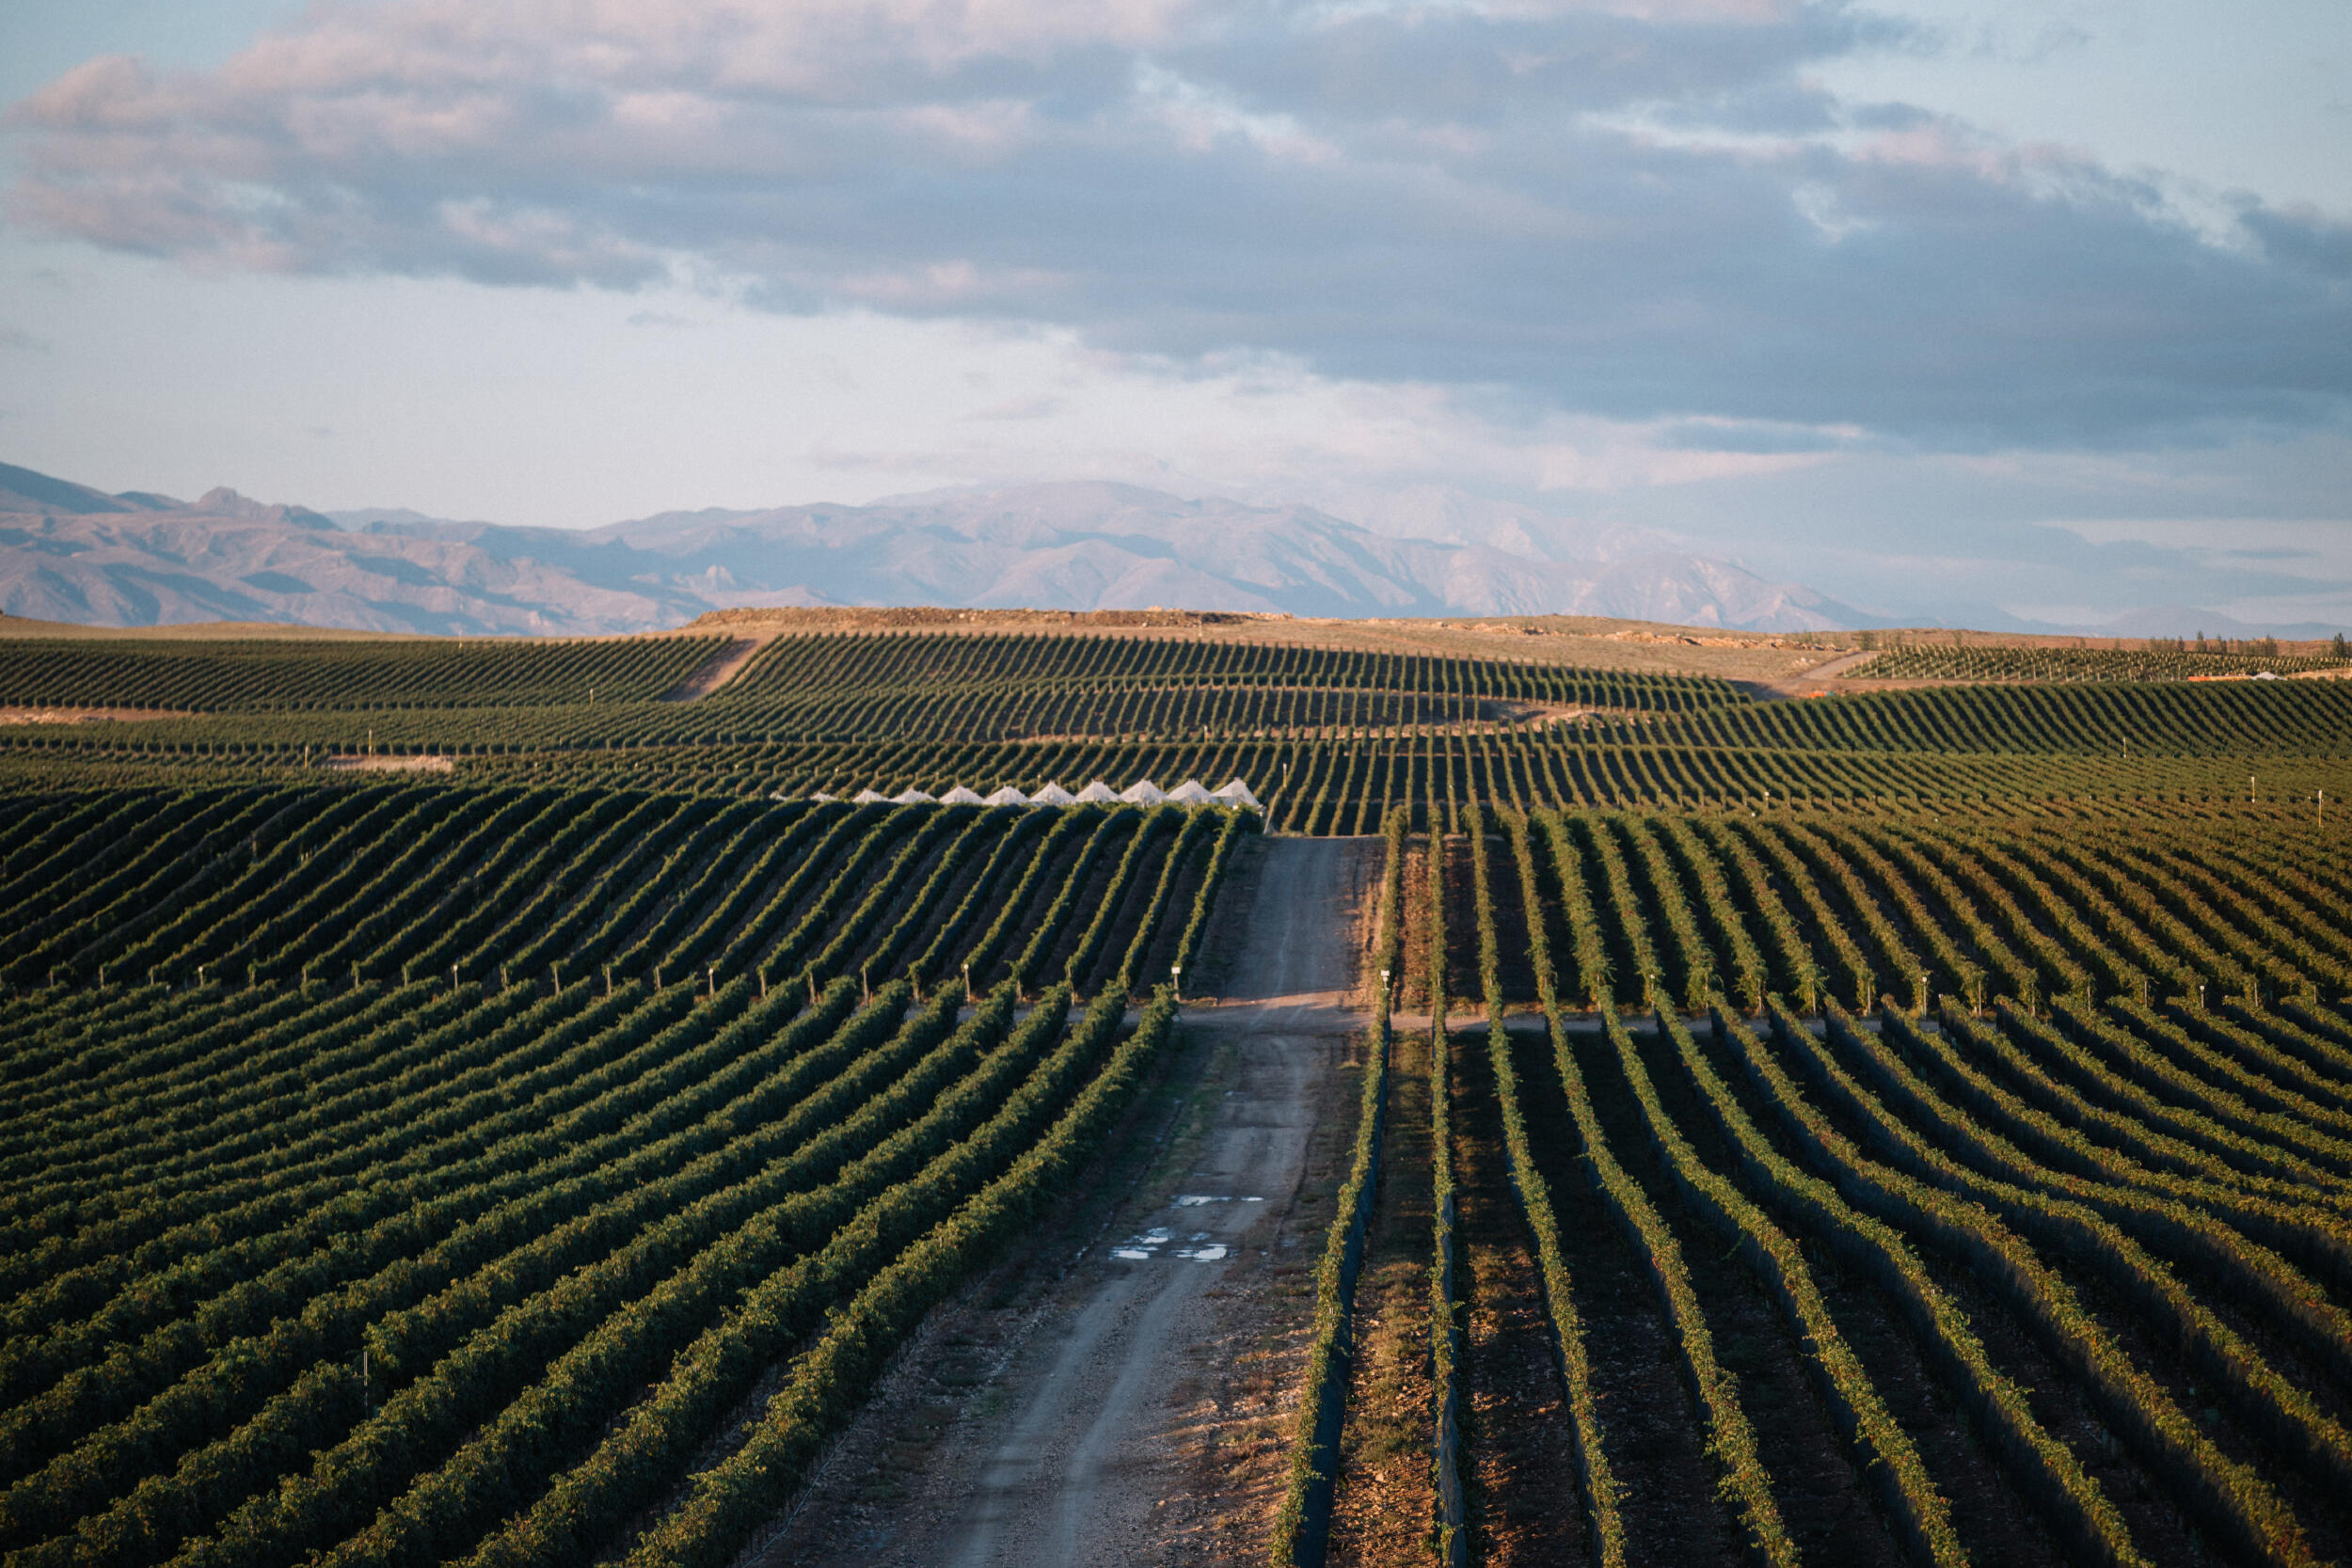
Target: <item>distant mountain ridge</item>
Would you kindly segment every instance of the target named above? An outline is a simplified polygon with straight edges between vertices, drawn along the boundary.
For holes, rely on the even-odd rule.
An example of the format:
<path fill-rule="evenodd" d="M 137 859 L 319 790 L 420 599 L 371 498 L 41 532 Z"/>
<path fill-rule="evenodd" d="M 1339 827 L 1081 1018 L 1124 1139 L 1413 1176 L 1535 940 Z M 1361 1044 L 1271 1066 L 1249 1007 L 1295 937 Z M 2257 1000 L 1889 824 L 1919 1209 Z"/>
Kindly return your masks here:
<path fill-rule="evenodd" d="M 1875 618 L 1799 586 L 1770 583 L 1723 561 L 1657 552 L 1598 562 L 1545 560 L 1479 543 L 1390 537 L 1308 507 L 1189 499 L 1123 484 L 1083 482 L 955 490 L 849 505 L 675 512 L 580 531 L 444 520 L 396 508 L 337 514 L 257 502 L 223 487 L 189 502 L 146 492 L 117 495 L 0 464 L 0 611 L 28 617 L 121 626 L 236 619 L 428 633 L 600 635 L 675 626 L 710 609 L 739 606 L 897 604 L 1089 610 L 1168 606 L 1341 617 L 1574 613 L 1773 631 L 1882 624 Z"/>
<path fill-rule="evenodd" d="M 751 512 L 670 513 L 588 531 L 583 538 L 695 562 L 700 575 L 738 603 L 940 603 L 983 608 L 1115 609 L 1162 605 L 1338 617 L 1575 613 L 1780 630 L 1850 624 L 1863 613 L 1802 588 L 1769 583 L 1727 563 L 1694 556 L 1661 554 L 1605 562 L 1548 561 L 1483 545 L 1384 536 L 1309 507 L 1189 499 L 1124 484 L 1080 482 L 935 492 L 852 506 L 808 505 Z"/>
<path fill-rule="evenodd" d="M 954 489 L 852 504 L 677 511 L 581 531 L 444 519 L 396 507 L 330 513 L 255 501 L 224 487 L 189 501 L 146 491 L 114 494 L 0 463 L 0 612 L 32 618 L 119 626 L 231 620 L 434 634 L 609 635 L 675 626 L 712 609 L 750 606 L 896 605 L 1090 610 L 1163 606 L 1351 618 L 1563 613 L 1760 631 L 1875 627 L 1898 623 L 1800 586 L 1771 582 L 1728 561 L 1676 549 L 1660 535 L 1603 529 L 1565 537 L 1524 510 L 1431 490 L 1390 497 L 1375 531 L 1311 506 L 1188 499 L 1135 486 L 1089 481 Z M 2213 610 L 2173 605 L 2134 610 L 2100 626 L 2046 625 L 1978 603 L 1951 610 L 1978 629 L 2120 636 L 2327 637 L 2332 625 L 2250 625 Z"/>

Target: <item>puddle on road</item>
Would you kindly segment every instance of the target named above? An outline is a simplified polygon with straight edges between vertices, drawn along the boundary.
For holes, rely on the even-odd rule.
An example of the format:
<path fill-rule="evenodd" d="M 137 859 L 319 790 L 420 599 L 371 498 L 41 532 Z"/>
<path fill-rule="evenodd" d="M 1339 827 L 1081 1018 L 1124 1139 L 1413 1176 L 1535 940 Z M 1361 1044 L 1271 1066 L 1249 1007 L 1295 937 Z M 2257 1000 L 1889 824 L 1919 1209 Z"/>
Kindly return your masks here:
<path fill-rule="evenodd" d="M 1172 1232 L 1168 1227 L 1154 1227 L 1108 1248 L 1110 1258 L 1124 1261 L 1145 1261 L 1160 1256 L 1172 1240 Z M 1227 1244 L 1211 1242 L 1212 1232 L 1198 1230 L 1187 1235 L 1188 1245 L 1175 1249 L 1171 1256 L 1188 1260 L 1219 1261 L 1230 1256 Z M 1180 1210 L 1201 1208 L 1208 1205 L 1236 1202 L 1253 1204 L 1265 1202 L 1263 1196 L 1248 1196 L 1184 1194 L 1173 1198 L 1171 1207 Z"/>
<path fill-rule="evenodd" d="M 1155 1227 L 1109 1248 L 1109 1257 L 1125 1261 L 1146 1261 L 1159 1256 L 1172 1239 L 1172 1232 L 1167 1227 Z M 1186 1236 L 1187 1244 L 1174 1249 L 1172 1256 L 1182 1259 L 1212 1262 L 1224 1259 L 1230 1253 L 1226 1244 L 1211 1242 L 1212 1232 L 1195 1231 Z M 1200 1201 L 1231 1201 L 1204 1199 Z"/>
<path fill-rule="evenodd" d="M 1171 1240 L 1171 1232 L 1165 1227 L 1153 1227 L 1110 1249 L 1111 1257 L 1126 1260 L 1146 1260 L 1153 1256 Z"/>

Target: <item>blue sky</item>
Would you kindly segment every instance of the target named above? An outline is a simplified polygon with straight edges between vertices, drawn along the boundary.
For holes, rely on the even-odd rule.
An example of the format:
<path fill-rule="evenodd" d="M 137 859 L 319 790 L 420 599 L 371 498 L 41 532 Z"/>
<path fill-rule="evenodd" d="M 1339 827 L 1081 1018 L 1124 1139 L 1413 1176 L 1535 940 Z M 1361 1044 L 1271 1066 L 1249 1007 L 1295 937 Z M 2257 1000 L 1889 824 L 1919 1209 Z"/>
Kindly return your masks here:
<path fill-rule="evenodd" d="M 222 482 L 267 499 L 580 526 L 672 507 L 861 499 L 949 483 L 1086 476 L 1326 506 L 1381 527 L 1510 525 L 1561 551 L 1686 545 L 1900 617 L 2084 622 L 2177 602 L 2254 622 L 2352 621 L 2352 17 L 2339 2 L 1801 5 L 1773 0 L 1040 4 L 1040 0 L 653 0 L 633 4 L 198 0 L 69 8 L 0 0 L 0 457 L 103 486 L 193 493 Z"/>

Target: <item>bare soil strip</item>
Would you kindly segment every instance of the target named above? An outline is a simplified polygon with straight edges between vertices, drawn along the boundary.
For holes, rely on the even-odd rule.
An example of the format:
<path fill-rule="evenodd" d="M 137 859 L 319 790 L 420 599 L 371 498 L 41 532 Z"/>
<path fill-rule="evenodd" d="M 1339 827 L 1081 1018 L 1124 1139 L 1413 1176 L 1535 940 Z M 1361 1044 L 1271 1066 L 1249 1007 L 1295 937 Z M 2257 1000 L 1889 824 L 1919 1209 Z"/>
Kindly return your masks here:
<path fill-rule="evenodd" d="M 775 634 L 771 631 L 765 635 L 735 636 L 704 663 L 659 699 L 664 702 L 694 702 L 707 696 L 731 681 Z"/>
<path fill-rule="evenodd" d="M 1375 1206 L 1354 1300 L 1357 1354 L 1349 1377 L 1327 1560 L 1331 1568 L 1377 1568 L 1430 1562 L 1436 1503 L 1432 1474 L 1431 1286 L 1433 1212 L 1429 1035 L 1424 1029 L 1392 1038 L 1387 1123 Z"/>
<path fill-rule="evenodd" d="M 386 772 L 446 772 L 453 770 L 454 759 L 449 755 L 434 754 L 399 754 L 386 753 L 358 755 L 344 754 L 331 755 L 323 759 L 321 766 L 330 770 Z"/>
<path fill-rule="evenodd" d="M 194 717 L 189 711 L 111 706 L 0 706 L 0 725 L 52 724 L 74 724 L 113 721 L 135 721 Z"/>

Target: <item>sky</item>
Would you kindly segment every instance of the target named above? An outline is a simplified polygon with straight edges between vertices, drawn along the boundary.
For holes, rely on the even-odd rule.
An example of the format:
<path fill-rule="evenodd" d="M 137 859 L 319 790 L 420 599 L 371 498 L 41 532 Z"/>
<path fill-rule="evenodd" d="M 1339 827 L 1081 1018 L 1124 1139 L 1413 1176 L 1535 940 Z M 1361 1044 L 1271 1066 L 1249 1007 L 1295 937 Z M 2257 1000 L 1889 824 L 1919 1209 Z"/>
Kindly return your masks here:
<path fill-rule="evenodd" d="M 2341 0 L 1796 3 L 1792 0 L 1102 0 L 1087 7 L 1031 0 L 117 0 L 102 8 L 0 1 L 0 458 L 94 485 L 190 496 L 222 483 L 265 499 L 577 527 L 676 508 L 862 500 L 950 484 L 1108 477 L 1188 494 L 1311 503 L 1392 531 L 1493 531 L 1559 554 L 1688 547 L 1894 617 L 1953 624 L 2196 621 L 2352 625 L 2352 16 Z"/>

